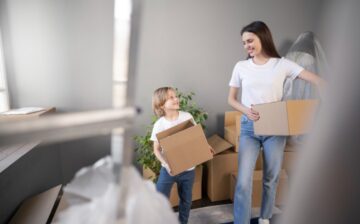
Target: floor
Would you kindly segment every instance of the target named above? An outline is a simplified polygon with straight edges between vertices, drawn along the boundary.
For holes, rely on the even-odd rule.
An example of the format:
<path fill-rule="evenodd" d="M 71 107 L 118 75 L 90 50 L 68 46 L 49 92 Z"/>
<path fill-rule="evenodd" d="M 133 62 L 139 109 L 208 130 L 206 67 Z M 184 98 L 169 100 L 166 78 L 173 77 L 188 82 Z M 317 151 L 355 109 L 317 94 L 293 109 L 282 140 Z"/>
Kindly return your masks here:
<path fill-rule="evenodd" d="M 233 205 L 230 200 L 215 202 L 210 202 L 207 198 L 196 201 L 193 202 L 192 209 L 190 215 L 188 224 L 210 224 L 231 223 L 233 220 Z M 252 217 L 258 217 L 259 215 L 260 208 L 252 208 Z M 275 207 L 273 211 L 273 215 L 281 214 L 280 208 Z M 177 206 L 174 210 L 177 211 Z"/>

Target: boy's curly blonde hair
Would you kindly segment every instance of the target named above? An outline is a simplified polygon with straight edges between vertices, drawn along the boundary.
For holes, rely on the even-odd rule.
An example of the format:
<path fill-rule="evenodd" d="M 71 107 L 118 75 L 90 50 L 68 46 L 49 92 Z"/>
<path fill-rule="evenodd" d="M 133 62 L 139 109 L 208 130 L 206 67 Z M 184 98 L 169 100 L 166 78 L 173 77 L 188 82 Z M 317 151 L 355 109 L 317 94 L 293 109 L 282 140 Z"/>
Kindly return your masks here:
<path fill-rule="evenodd" d="M 152 101 L 152 106 L 153 110 L 156 115 L 156 116 L 160 117 L 165 115 L 165 112 L 162 107 L 163 107 L 167 99 L 168 95 L 168 91 L 171 90 L 175 92 L 177 91 L 174 88 L 170 87 L 162 87 L 157 89 L 156 89 L 153 94 Z"/>

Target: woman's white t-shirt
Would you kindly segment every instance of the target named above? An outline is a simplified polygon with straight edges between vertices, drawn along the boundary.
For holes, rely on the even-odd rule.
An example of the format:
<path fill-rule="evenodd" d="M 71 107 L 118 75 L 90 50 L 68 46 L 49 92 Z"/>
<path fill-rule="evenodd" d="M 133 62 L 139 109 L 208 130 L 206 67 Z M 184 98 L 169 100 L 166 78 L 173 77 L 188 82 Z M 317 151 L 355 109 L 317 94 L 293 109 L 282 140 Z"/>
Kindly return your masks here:
<path fill-rule="evenodd" d="M 177 119 L 171 121 L 166 119 L 164 116 L 159 118 L 155 123 L 153 127 L 152 133 L 150 139 L 151 141 L 158 142 L 158 140 L 156 136 L 156 134 L 170 128 L 175 126 L 187 120 L 191 119 L 191 120 L 195 125 L 195 122 L 192 115 L 190 113 L 182 111 L 179 111 L 179 115 Z M 188 169 L 188 171 L 192 170 L 196 167 L 191 167 L 193 168 Z"/>
<path fill-rule="evenodd" d="M 229 85 L 232 87 L 242 88 L 241 103 L 250 108 L 252 104 L 256 105 L 257 104 L 267 103 L 281 101 L 283 94 L 283 85 L 286 78 L 290 78 L 295 79 L 304 69 L 304 68 L 293 62 L 285 58 L 270 58 L 264 65 L 256 65 L 250 57 L 248 60 L 240 61 L 235 65 Z"/>

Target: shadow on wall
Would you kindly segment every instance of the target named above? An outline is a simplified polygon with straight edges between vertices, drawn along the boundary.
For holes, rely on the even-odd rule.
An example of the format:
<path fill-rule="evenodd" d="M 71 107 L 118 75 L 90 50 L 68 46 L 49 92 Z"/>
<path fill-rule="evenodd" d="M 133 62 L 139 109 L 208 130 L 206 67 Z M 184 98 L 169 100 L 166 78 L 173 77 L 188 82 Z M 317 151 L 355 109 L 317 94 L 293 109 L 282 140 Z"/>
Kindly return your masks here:
<path fill-rule="evenodd" d="M 215 130 L 216 132 L 215 133 L 222 137 L 224 137 L 224 116 L 225 118 L 224 114 L 218 114 L 216 117 L 216 130 Z"/>

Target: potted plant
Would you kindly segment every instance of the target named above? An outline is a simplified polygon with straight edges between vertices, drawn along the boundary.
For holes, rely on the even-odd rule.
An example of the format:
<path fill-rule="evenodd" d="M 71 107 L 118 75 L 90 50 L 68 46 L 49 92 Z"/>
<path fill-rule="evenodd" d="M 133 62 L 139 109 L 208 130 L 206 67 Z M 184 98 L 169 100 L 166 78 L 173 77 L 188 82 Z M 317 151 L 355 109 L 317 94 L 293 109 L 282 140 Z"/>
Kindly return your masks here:
<path fill-rule="evenodd" d="M 152 173 L 146 176 L 154 181 L 156 181 L 160 171 L 161 167 L 160 163 L 155 156 L 153 152 L 153 144 L 150 139 L 153 126 L 157 119 L 157 117 L 153 115 L 150 125 L 146 127 L 145 135 L 141 136 L 135 136 L 134 139 L 136 143 L 137 160 L 139 164 L 143 166 L 144 170 L 151 169 Z M 179 101 L 180 110 L 188 112 L 192 115 L 196 123 L 200 124 L 205 130 L 205 124 L 204 124 L 208 117 L 207 113 L 201 108 L 197 106 L 195 102 L 193 102 L 193 97 L 196 94 L 192 92 L 188 93 L 183 93 L 176 89 L 177 94 Z"/>

